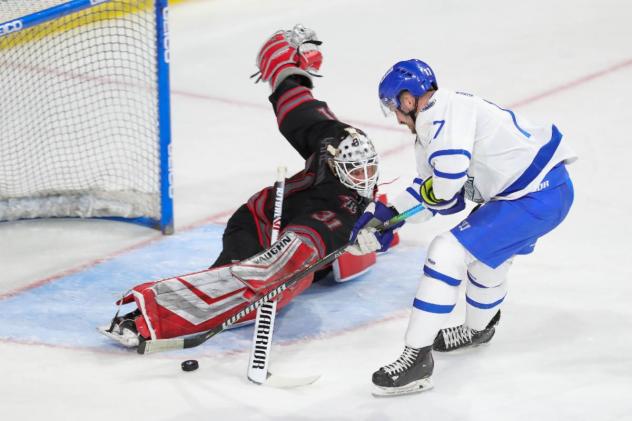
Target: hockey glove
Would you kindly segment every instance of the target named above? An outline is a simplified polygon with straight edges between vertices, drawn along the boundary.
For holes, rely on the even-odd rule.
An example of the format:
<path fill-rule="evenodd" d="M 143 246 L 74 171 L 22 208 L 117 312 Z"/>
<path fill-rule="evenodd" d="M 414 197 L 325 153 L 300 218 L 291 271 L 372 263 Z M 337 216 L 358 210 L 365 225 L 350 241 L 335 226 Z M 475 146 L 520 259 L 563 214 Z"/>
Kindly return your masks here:
<path fill-rule="evenodd" d="M 310 76 L 321 76 L 317 73 L 320 68 L 322 61 L 322 55 L 319 49 L 321 42 L 317 38 L 315 32 L 298 24 L 291 30 L 281 30 L 272 35 L 261 48 L 255 61 L 259 71 L 250 77 L 260 76 L 255 83 L 260 81 L 269 82 L 273 92 L 286 77 L 296 74 L 305 76 L 311 83 Z"/>
<path fill-rule="evenodd" d="M 396 224 L 383 231 L 377 231 L 375 227 L 389 220 L 399 213 L 393 208 L 387 206 L 380 202 L 372 202 L 367 207 L 364 212 L 356 222 L 351 232 L 350 243 L 356 243 L 347 248 L 348 252 L 354 255 L 362 255 L 376 251 L 383 252 L 387 250 L 390 246 L 394 237 L 394 230 L 402 226 L 404 221 Z"/>
<path fill-rule="evenodd" d="M 419 194 L 425 206 L 432 211 L 444 215 L 448 215 L 460 212 L 465 208 L 465 203 L 463 191 L 459 192 L 450 200 L 444 200 L 436 198 L 433 189 L 433 177 L 430 177 L 421 183 Z"/>

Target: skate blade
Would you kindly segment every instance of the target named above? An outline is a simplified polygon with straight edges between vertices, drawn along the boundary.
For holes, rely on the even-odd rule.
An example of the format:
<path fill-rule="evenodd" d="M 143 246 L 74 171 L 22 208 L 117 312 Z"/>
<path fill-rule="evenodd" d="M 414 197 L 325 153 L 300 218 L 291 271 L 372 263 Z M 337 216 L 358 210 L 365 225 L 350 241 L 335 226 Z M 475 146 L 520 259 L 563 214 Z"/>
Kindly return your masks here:
<path fill-rule="evenodd" d="M 433 388 L 432 382 L 430 378 L 425 378 L 410 383 L 404 386 L 398 387 L 382 387 L 375 385 L 372 394 L 377 397 L 383 397 L 404 395 L 422 392 L 429 390 Z"/>
<path fill-rule="evenodd" d="M 446 350 L 438 349 L 433 346 L 433 351 L 442 353 L 443 354 L 448 354 L 459 355 L 462 353 L 467 352 L 474 348 L 490 346 L 489 345 L 491 341 L 495 335 L 495 329 L 485 341 L 463 346 L 456 348 Z"/>
<path fill-rule="evenodd" d="M 109 331 L 110 325 L 97 327 L 97 331 L 107 337 L 119 343 L 125 347 L 130 348 L 135 348 L 139 346 L 139 341 L 137 337 L 132 338 L 130 337 L 125 337 Z"/>
<path fill-rule="evenodd" d="M 469 345 L 453 349 L 448 350 L 444 350 L 436 349 L 433 346 L 433 351 L 439 353 L 443 355 L 454 355 L 456 356 L 468 353 L 479 348 L 483 349 L 490 345 L 491 337 L 490 341 Z"/>

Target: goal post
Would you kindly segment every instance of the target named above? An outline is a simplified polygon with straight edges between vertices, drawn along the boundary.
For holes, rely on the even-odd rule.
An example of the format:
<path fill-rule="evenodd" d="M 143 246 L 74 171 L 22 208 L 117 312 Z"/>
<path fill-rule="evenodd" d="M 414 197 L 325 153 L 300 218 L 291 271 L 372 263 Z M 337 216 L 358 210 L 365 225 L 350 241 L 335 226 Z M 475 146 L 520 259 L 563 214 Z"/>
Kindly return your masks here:
<path fill-rule="evenodd" d="M 154 227 L 166 234 L 173 233 L 173 192 L 170 121 L 168 0 L 0 0 L 0 221 L 56 217 L 89 217 L 122 219 Z"/>

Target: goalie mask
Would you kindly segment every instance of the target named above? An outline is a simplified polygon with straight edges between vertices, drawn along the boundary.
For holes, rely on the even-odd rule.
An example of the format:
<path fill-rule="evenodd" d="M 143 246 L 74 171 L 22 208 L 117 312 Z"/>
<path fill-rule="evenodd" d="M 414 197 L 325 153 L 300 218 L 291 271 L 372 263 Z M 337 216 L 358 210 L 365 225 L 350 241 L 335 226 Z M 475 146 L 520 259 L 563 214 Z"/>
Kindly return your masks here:
<path fill-rule="evenodd" d="M 333 157 L 330 161 L 332 168 L 342 184 L 357 191 L 362 196 L 366 198 L 373 199 L 375 186 L 378 178 L 378 156 L 373 144 L 364 133 L 353 128 L 346 128 L 348 135 L 340 143 L 337 148 L 330 146 L 328 148 Z"/>

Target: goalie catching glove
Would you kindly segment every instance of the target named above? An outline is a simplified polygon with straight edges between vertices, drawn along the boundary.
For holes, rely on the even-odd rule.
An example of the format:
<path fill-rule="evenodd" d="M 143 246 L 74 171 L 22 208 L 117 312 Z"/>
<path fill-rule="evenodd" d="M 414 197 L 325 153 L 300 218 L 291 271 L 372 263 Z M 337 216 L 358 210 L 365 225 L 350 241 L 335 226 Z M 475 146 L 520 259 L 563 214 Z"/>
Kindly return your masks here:
<path fill-rule="evenodd" d="M 269 82 L 273 92 L 285 78 L 291 75 L 301 75 L 310 80 L 310 76 L 320 76 L 318 72 L 322 63 L 322 55 L 319 49 L 320 42 L 314 31 L 299 24 L 294 26 L 293 30 L 281 30 L 272 35 L 261 48 L 256 59 L 256 65 L 259 71 L 250 77 L 260 76 L 256 81 Z"/>

